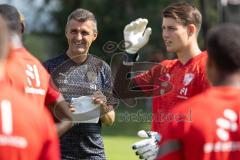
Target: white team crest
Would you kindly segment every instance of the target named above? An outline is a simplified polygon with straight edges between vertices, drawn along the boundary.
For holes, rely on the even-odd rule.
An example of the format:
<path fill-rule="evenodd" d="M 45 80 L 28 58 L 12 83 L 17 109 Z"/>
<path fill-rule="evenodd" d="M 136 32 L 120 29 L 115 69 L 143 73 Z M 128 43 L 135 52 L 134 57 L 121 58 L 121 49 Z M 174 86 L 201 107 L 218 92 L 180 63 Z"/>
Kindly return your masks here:
<path fill-rule="evenodd" d="M 190 73 L 186 73 L 184 76 L 184 78 L 183 82 L 184 86 L 185 86 L 189 85 L 194 78 L 194 74 Z"/>

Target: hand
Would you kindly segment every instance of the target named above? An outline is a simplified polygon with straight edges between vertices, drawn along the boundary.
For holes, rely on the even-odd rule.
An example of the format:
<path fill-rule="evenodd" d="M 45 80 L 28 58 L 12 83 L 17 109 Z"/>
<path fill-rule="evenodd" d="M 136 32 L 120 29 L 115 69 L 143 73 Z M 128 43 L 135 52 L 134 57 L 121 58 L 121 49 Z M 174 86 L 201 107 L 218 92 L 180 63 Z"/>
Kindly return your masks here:
<path fill-rule="evenodd" d="M 149 160 L 153 160 L 157 158 L 157 156 L 159 148 L 157 143 L 161 140 L 161 136 L 156 132 L 150 131 L 146 131 L 142 130 L 138 132 L 138 136 L 146 139 L 139 141 L 133 144 L 132 149 L 136 151 L 136 155 L 139 155 L 139 158 L 142 159 Z"/>
<path fill-rule="evenodd" d="M 100 91 L 95 91 L 92 96 L 94 99 L 99 99 L 106 103 L 107 100 L 105 95 Z"/>
<path fill-rule="evenodd" d="M 93 103 L 100 106 L 101 115 L 103 115 L 108 112 L 110 111 L 110 110 L 107 104 L 107 99 L 105 95 L 102 95 L 104 94 L 100 91 L 95 91 L 97 92 L 94 92 L 92 96 L 93 100 Z"/>
<path fill-rule="evenodd" d="M 71 112 L 75 112 L 76 110 L 76 109 L 73 104 L 70 104 L 69 107 Z"/>
<path fill-rule="evenodd" d="M 136 20 L 131 22 L 131 23 L 125 26 L 124 31 L 124 41 L 126 42 L 125 45 L 126 49 L 125 50 L 127 53 L 134 54 L 148 42 L 150 36 L 152 31 L 150 27 L 149 26 L 146 30 L 147 23 L 148 25 L 148 21 L 149 20 L 140 18 Z M 127 43 L 130 43 L 128 47 L 127 44 Z"/>

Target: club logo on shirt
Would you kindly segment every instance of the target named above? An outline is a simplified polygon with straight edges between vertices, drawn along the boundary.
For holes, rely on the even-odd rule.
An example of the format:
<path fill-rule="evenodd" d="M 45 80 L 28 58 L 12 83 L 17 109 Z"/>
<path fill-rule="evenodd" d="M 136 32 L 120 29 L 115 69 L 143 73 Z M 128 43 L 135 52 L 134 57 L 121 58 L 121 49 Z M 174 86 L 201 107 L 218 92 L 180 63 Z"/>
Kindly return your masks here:
<path fill-rule="evenodd" d="M 27 77 L 26 80 L 27 78 L 27 86 L 25 87 L 25 91 L 26 93 L 35 94 L 45 95 L 46 91 L 44 89 L 40 88 L 41 84 L 39 74 L 38 69 L 36 65 L 32 65 L 26 64 L 26 68 L 25 73 Z"/>
<path fill-rule="evenodd" d="M 184 76 L 184 78 L 183 82 L 184 86 L 187 86 L 191 83 L 194 78 L 194 74 L 190 73 L 186 73 Z"/>
<path fill-rule="evenodd" d="M 93 82 L 97 80 L 97 73 L 93 72 L 89 71 L 91 72 L 87 72 L 86 74 L 89 82 Z"/>
<path fill-rule="evenodd" d="M 194 74 L 192 73 L 186 73 L 184 76 L 183 83 L 184 87 L 180 89 L 179 94 L 181 95 L 176 96 L 179 98 L 188 99 L 187 95 L 188 91 L 188 85 L 191 83 L 194 78 Z"/>

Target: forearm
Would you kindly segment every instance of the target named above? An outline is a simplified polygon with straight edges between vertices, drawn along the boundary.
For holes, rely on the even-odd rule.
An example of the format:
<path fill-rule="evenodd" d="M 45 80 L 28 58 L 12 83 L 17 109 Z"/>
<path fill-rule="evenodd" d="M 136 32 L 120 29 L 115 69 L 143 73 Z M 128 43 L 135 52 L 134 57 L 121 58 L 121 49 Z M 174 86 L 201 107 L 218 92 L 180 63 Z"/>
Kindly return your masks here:
<path fill-rule="evenodd" d="M 63 135 L 65 132 L 71 128 L 73 124 L 72 123 L 72 115 L 70 110 L 70 106 L 68 102 L 67 102 L 61 97 L 59 97 L 54 103 L 48 106 L 53 115 L 56 122 L 57 131 L 59 136 Z"/>
<path fill-rule="evenodd" d="M 73 125 L 72 121 L 63 121 L 56 123 L 57 132 L 59 137 L 60 137 L 73 126 Z"/>
<path fill-rule="evenodd" d="M 115 119 L 115 113 L 113 110 L 109 112 L 104 114 L 104 115 L 101 116 L 101 122 L 106 125 L 109 126 L 110 126 L 114 123 Z"/>
<path fill-rule="evenodd" d="M 138 75 L 142 73 L 145 73 L 154 66 L 158 64 L 159 63 L 152 63 L 134 62 L 135 60 L 136 55 L 133 55 L 126 53 L 122 55 L 121 61 L 118 65 L 114 75 L 115 75 L 113 88 L 114 96 L 119 99 L 125 99 L 142 97 L 146 97 L 153 96 L 154 87 L 153 86 L 152 82 L 148 82 L 144 80 L 142 80 L 144 76 L 140 76 L 136 77 Z M 136 83 L 139 82 L 141 83 Z"/>
<path fill-rule="evenodd" d="M 120 62 L 117 66 L 115 70 L 116 73 L 112 73 L 115 75 L 114 78 L 113 88 L 114 96 L 119 99 L 133 98 L 141 96 L 144 96 L 144 94 L 139 88 L 135 88 L 134 87 L 135 85 L 133 79 L 133 77 L 131 77 L 131 74 L 134 62 L 135 62 L 136 55 L 132 55 L 125 53 L 124 54 L 113 57 L 113 62 L 115 58 L 119 60 L 120 60 Z M 131 88 L 134 88 L 134 92 L 132 89 L 131 91 Z M 136 92 L 137 91 L 139 92 Z"/>
<path fill-rule="evenodd" d="M 102 105 L 100 112 L 101 110 L 101 122 L 104 124 L 109 126 L 113 124 L 115 120 L 115 111 L 113 110 L 113 106 L 109 105 L 104 105 L 103 107 Z"/>

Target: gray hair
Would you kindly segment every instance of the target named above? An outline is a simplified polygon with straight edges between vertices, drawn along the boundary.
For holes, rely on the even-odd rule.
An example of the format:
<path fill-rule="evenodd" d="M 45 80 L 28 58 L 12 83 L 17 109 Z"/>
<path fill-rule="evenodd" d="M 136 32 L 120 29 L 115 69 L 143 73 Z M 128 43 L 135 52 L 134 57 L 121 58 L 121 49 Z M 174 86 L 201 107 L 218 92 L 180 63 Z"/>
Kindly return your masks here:
<path fill-rule="evenodd" d="M 97 27 L 97 21 L 93 13 L 87 10 L 80 8 L 75 10 L 68 16 L 67 23 L 68 26 L 69 21 L 73 19 L 80 22 L 84 22 L 88 20 L 94 21 L 93 22 L 94 32 L 98 32 Z"/>

